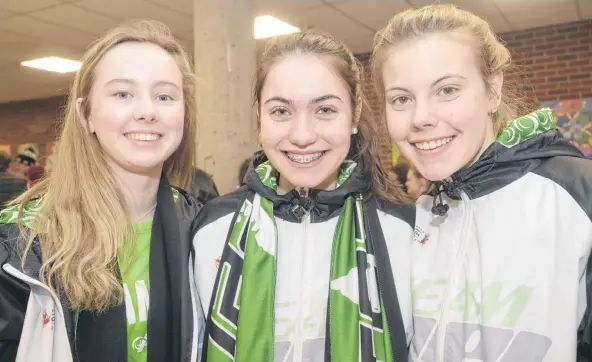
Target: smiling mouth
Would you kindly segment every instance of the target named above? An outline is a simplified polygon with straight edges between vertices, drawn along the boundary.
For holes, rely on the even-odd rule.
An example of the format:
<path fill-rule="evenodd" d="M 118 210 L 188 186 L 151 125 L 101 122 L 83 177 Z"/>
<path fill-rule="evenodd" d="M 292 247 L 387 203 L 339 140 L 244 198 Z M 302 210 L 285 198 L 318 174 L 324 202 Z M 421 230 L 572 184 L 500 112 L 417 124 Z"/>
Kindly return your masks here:
<path fill-rule="evenodd" d="M 456 137 L 452 136 L 451 137 L 447 137 L 435 140 L 434 140 L 423 142 L 412 143 L 417 149 L 422 150 L 433 150 L 443 146 L 447 144 L 453 140 Z"/>
<path fill-rule="evenodd" d="M 155 141 L 163 137 L 162 136 L 161 134 L 153 133 L 126 133 L 125 136 L 127 138 L 140 141 Z"/>
<path fill-rule="evenodd" d="M 306 154 L 297 154 L 288 152 L 284 152 L 287 158 L 296 163 L 303 164 L 307 164 L 315 161 L 322 157 L 326 152 L 327 151 L 323 151 L 314 153 Z"/>

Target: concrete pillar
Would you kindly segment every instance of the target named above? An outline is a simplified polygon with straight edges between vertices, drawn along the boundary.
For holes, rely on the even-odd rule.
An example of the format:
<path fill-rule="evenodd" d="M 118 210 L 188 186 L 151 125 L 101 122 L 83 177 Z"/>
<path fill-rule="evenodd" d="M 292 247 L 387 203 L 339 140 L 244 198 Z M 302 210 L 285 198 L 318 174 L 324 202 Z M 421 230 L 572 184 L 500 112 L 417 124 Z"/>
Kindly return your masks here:
<path fill-rule="evenodd" d="M 257 146 L 257 129 L 255 115 L 252 105 L 252 87 L 256 66 L 256 43 L 254 37 L 254 0 L 194 0 L 194 62 L 199 84 L 198 89 L 198 115 L 197 158 L 198 166 L 214 176 L 214 180 L 221 194 L 232 191 L 236 187 L 240 163 L 254 152 Z"/>

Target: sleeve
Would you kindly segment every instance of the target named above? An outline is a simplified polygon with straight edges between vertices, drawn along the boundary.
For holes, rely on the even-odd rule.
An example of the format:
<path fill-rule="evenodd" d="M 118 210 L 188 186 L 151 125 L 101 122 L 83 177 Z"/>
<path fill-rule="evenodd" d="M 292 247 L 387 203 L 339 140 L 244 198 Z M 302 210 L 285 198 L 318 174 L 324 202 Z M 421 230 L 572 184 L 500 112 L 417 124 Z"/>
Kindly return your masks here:
<path fill-rule="evenodd" d="M 5 272 L 2 267 L 9 258 L 10 253 L 7 245 L 8 233 L 7 228 L 0 224 L 0 362 L 13 362 L 15 361 L 27 307 L 30 291 L 27 285 L 16 280 Z"/>
<path fill-rule="evenodd" d="M 577 335 L 578 335 L 577 362 L 592 361 L 592 313 L 589 311 L 592 306 L 592 253 L 587 262 L 585 274 L 585 287 L 586 291 L 585 296 L 587 308 L 579 326 Z"/>
<path fill-rule="evenodd" d="M 14 280 L 0 269 L 0 362 L 11 362 L 15 361 L 25 316 L 27 301 L 29 293 L 28 287 Z"/>

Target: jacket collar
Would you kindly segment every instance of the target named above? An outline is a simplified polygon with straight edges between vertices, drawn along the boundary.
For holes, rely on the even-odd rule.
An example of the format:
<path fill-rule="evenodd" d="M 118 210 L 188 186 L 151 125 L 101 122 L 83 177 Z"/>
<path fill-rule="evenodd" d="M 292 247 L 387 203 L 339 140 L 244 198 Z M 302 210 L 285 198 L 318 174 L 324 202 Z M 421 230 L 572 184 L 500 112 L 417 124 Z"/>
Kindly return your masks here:
<path fill-rule="evenodd" d="M 333 190 L 310 190 L 308 195 L 302 195 L 296 190 L 292 190 L 286 194 L 280 195 L 274 190 L 264 185 L 255 171 L 255 167 L 268 160 L 263 151 L 256 152 L 252 159 L 251 165 L 245 177 L 245 182 L 249 189 L 274 203 L 274 215 L 288 221 L 299 222 L 306 213 L 310 212 L 312 222 L 320 222 L 331 218 L 338 214 L 345 202 L 346 198 L 355 193 L 369 193 L 371 189 L 370 182 L 369 162 L 364 159 L 356 160 L 357 164 L 354 170 L 348 179 L 339 187 Z"/>

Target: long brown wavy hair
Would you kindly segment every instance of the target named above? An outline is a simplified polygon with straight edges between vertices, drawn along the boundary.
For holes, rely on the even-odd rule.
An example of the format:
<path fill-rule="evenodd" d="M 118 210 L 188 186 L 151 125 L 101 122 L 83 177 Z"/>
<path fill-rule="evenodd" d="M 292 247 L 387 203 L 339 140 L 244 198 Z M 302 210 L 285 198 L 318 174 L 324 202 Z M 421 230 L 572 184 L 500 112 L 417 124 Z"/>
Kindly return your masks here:
<path fill-rule="evenodd" d="M 173 57 L 182 73 L 185 117 L 183 138 L 177 150 L 165 161 L 164 169 L 171 184 L 184 188 L 190 184 L 195 157 L 196 119 L 195 78 L 192 66 L 186 53 L 165 25 L 151 21 L 140 21 L 129 25 L 121 26 L 111 31 L 91 45 L 83 56 L 81 67 L 75 76 L 63 118 L 52 169 L 47 179 L 15 200 L 13 204 L 20 204 L 18 224 L 25 234 L 24 256 L 28 252 L 35 240 L 39 242 L 42 254 L 41 279 L 55 291 L 66 296 L 74 308 L 100 311 L 123 302 L 123 289 L 117 275 L 117 258 L 126 237 L 133 228 L 126 207 L 124 196 L 105 160 L 104 153 L 95 135 L 89 132 L 77 117 L 76 106 L 77 99 L 83 98 L 82 110 L 87 118 L 90 110 L 90 92 L 93 85 L 94 70 L 105 54 L 117 45 L 128 42 L 138 42 L 155 44 L 163 49 Z M 42 197 L 42 203 L 32 228 L 23 227 L 23 210 L 28 201 Z"/>

